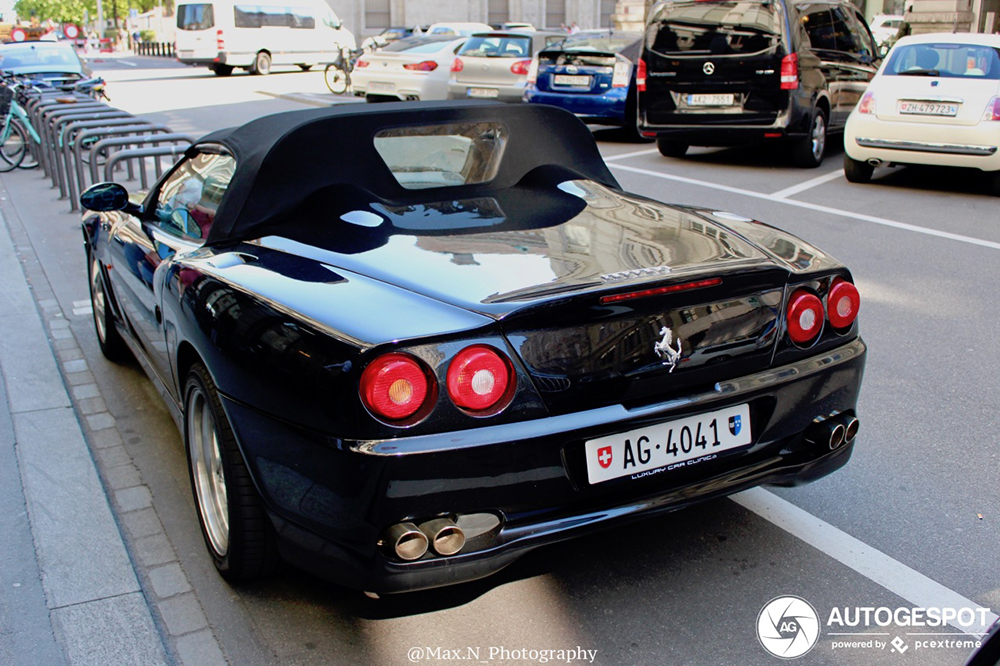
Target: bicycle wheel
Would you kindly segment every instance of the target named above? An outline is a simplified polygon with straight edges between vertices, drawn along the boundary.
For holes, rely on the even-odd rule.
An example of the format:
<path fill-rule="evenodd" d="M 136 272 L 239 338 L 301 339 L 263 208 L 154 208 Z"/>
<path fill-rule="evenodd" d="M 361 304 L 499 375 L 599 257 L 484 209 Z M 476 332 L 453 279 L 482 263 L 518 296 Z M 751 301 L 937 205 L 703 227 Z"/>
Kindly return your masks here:
<path fill-rule="evenodd" d="M 326 84 L 331 92 L 335 94 L 343 94 L 347 90 L 349 83 L 349 77 L 347 72 L 333 64 L 328 64 L 324 71 L 324 76 Z"/>
<path fill-rule="evenodd" d="M 37 157 L 38 152 L 40 149 L 40 144 L 34 143 L 33 140 L 26 139 L 26 149 L 22 161 L 17 167 L 23 169 L 30 169 L 37 168 L 39 164 Z M 31 137 L 20 121 L 12 121 L 21 131 L 24 137 Z"/>
<path fill-rule="evenodd" d="M 0 148 L 0 172 L 7 172 L 12 170 L 18 166 L 22 161 L 27 151 L 27 138 L 23 129 L 16 123 L 11 122 L 8 127 L 8 130 Z"/>

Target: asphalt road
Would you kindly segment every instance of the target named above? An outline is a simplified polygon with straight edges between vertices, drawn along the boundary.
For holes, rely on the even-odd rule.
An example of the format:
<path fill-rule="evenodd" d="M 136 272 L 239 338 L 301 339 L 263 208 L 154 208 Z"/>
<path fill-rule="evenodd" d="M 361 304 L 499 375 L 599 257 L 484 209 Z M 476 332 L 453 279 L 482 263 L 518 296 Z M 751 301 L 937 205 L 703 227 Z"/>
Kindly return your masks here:
<path fill-rule="evenodd" d="M 966 606 L 1000 609 L 1000 481 L 996 313 L 994 305 L 1000 255 L 1000 212 L 979 175 L 928 169 L 888 170 L 869 185 L 851 185 L 842 177 L 839 148 L 816 170 L 795 169 L 781 148 L 693 149 L 685 159 L 662 158 L 651 144 L 626 143 L 610 131 L 599 131 L 600 148 L 623 188 L 662 200 L 737 212 L 780 226 L 813 242 L 851 266 L 862 294 L 861 328 L 870 352 L 859 412 L 861 432 L 853 459 L 846 468 L 816 483 L 796 489 L 761 490 L 534 552 L 488 580 L 444 590 L 372 600 L 287 568 L 260 584 L 232 587 L 217 577 L 202 543 L 192 503 L 181 441 L 157 394 L 136 365 L 111 365 L 100 356 L 86 311 L 71 318 L 74 331 L 206 616 L 224 652 L 233 664 L 541 663 L 540 649 L 595 649 L 594 664 L 776 664 L 756 638 L 757 615 L 772 598 L 791 594 L 811 602 L 820 616 L 821 638 L 800 664 L 961 664 L 968 650 L 920 645 L 918 641 L 975 639 L 955 626 L 917 628 L 896 623 L 838 627 L 827 622 L 835 609 Z M 93 64 L 107 78 L 113 104 L 184 132 L 202 133 L 277 111 L 330 102 L 320 72 L 279 72 L 265 78 L 236 74 L 229 78 L 151 58 L 115 58 Z M 3 176 L 65 313 L 88 298 L 77 219 L 37 173 L 16 173 Z"/>

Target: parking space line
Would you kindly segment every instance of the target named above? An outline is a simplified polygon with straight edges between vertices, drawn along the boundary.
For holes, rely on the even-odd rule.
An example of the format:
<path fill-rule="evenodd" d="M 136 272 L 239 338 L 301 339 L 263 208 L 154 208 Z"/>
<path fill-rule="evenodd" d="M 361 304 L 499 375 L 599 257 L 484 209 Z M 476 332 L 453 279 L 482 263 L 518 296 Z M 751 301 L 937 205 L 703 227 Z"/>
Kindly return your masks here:
<path fill-rule="evenodd" d="M 622 170 L 649 176 L 728 192 L 749 197 L 767 200 L 837 216 L 848 218 L 935 237 L 947 239 L 992 249 L 1000 250 L 1000 243 L 939 230 L 919 226 L 882 218 L 792 199 L 775 199 L 774 195 L 664 173 L 620 164 L 610 164 L 611 168 Z"/>
<path fill-rule="evenodd" d="M 770 195 L 771 198 L 780 199 L 786 198 L 844 176 L 843 168 L 839 170 L 816 177 L 799 184 L 781 190 Z"/>
<path fill-rule="evenodd" d="M 733 501 L 916 606 L 924 608 L 978 609 L 980 605 L 920 573 L 774 494 L 761 488 L 755 488 L 730 497 Z M 986 613 L 984 619 L 977 611 L 975 623 L 967 627 L 952 621 L 951 626 L 967 634 L 981 636 L 998 617 L 993 613 Z"/>
<path fill-rule="evenodd" d="M 658 149 L 644 149 L 646 150 L 637 151 L 615 155 L 608 157 L 603 157 L 605 162 L 619 160 L 639 156 L 654 154 L 659 153 Z"/>
<path fill-rule="evenodd" d="M 127 61 L 123 59 L 120 59 L 117 61 L 121 64 L 133 67 L 138 67 L 137 63 L 132 63 Z"/>

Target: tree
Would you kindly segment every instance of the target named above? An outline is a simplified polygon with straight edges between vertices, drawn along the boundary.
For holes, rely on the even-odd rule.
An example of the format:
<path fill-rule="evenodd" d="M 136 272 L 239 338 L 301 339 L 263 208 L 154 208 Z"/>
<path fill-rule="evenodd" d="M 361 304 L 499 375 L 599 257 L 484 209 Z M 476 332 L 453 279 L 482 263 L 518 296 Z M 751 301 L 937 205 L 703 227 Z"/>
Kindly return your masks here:
<path fill-rule="evenodd" d="M 52 20 L 61 23 L 68 22 L 82 24 L 85 11 L 90 16 L 96 15 L 96 0 L 18 0 L 14 6 L 14 12 L 23 20 L 34 16 L 40 21 Z"/>

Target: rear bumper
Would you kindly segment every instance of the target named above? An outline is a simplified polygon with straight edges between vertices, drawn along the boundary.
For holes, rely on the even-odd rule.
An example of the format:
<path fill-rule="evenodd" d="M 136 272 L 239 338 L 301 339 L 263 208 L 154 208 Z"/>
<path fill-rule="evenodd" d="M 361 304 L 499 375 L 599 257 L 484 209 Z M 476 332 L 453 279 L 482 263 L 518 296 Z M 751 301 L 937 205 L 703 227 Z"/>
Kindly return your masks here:
<path fill-rule="evenodd" d="M 481 84 L 473 83 L 462 83 L 450 82 L 448 86 L 448 99 L 492 99 L 503 102 L 512 103 L 521 102 L 523 98 L 526 82 L 522 81 L 513 85 L 501 85 L 486 83 Z M 493 97 L 477 97 L 469 93 L 469 89 L 496 90 L 497 94 Z"/>
<path fill-rule="evenodd" d="M 249 407 L 227 400 L 223 401 L 254 478 L 277 529 L 282 555 L 295 565 L 335 582 L 380 593 L 411 591 L 472 580 L 497 571 L 531 549 L 645 516 L 662 513 L 762 484 L 797 485 L 824 476 L 846 464 L 853 450 L 850 444 L 829 452 L 806 443 L 803 433 L 816 417 L 855 412 L 867 350 L 860 338 L 837 348 L 786 366 L 721 383 L 708 392 L 630 410 L 618 405 L 572 414 L 467 431 L 376 441 L 349 441 L 307 433 Z M 654 471 L 592 485 L 587 480 L 583 448 L 586 440 L 742 403 L 750 404 L 752 444 L 695 465 Z M 441 515 L 487 512 L 501 517 L 500 529 L 449 558 L 428 554 L 414 562 L 395 561 L 375 546 L 381 532 L 391 524 Z"/>
<path fill-rule="evenodd" d="M 547 104 L 565 109 L 586 122 L 621 125 L 626 124 L 625 114 L 628 88 L 614 88 L 603 93 L 561 93 L 540 91 L 530 85 L 525 88 L 523 98 L 525 102 Z M 636 118 L 630 118 L 629 122 L 634 123 Z"/>
<path fill-rule="evenodd" d="M 861 161 L 876 159 L 888 162 L 973 168 L 985 171 L 1000 171 L 1000 122 L 983 122 L 970 126 L 953 126 L 915 122 L 894 122 L 865 117 L 853 112 L 848 121 L 845 136 L 845 152 L 853 159 Z"/>

